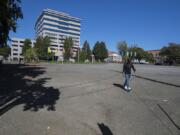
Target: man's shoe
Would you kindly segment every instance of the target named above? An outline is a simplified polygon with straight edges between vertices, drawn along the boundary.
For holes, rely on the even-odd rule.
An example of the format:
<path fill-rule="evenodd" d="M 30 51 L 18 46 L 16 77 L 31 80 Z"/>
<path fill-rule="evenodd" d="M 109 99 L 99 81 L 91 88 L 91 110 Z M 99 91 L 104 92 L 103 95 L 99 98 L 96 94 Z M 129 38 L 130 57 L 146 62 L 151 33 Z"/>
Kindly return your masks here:
<path fill-rule="evenodd" d="M 133 89 L 130 87 L 128 87 L 128 90 L 131 91 Z"/>
<path fill-rule="evenodd" d="M 126 85 L 124 88 L 126 91 L 128 89 Z"/>

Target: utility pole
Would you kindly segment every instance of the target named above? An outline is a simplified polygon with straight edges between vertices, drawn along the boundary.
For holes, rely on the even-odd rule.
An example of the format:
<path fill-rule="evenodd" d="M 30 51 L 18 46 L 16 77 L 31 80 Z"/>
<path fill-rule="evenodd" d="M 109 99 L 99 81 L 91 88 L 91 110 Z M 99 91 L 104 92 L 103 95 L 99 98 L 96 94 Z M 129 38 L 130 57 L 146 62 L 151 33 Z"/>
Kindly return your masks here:
<path fill-rule="evenodd" d="M 92 59 L 92 65 L 94 60 L 94 55 L 93 54 L 91 55 Z"/>

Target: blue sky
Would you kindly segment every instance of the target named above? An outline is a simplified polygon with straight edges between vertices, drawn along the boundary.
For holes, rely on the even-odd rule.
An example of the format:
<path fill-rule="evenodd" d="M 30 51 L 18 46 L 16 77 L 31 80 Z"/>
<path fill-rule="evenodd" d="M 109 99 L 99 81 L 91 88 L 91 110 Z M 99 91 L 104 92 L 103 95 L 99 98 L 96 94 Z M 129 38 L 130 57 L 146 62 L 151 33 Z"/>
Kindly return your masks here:
<path fill-rule="evenodd" d="M 24 19 L 18 21 L 18 28 L 16 33 L 10 33 L 10 37 L 29 38 L 34 38 L 35 32 L 34 28 L 35 22 L 37 18 L 40 14 L 44 8 L 48 8 L 63 12 L 69 13 L 70 15 L 78 17 L 82 19 L 81 26 L 81 46 L 86 39 L 89 43 L 92 48 L 97 40 L 101 41 L 105 41 L 108 49 L 114 51 L 116 51 L 117 42 L 124 40 L 130 45 L 137 44 L 146 50 L 153 49 L 159 49 L 164 46 L 171 42 L 175 42 L 180 43 L 180 0 L 22 0 L 22 8 L 24 16 Z"/>

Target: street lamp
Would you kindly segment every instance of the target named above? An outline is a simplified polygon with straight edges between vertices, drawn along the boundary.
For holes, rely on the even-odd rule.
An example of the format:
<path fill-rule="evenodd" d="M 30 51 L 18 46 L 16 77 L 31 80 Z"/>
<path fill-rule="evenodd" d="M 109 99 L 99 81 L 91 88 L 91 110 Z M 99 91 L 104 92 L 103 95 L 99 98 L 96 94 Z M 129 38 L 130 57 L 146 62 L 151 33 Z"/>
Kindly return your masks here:
<path fill-rule="evenodd" d="M 94 57 L 93 53 L 91 56 L 92 58 L 92 62 L 93 64 Z"/>

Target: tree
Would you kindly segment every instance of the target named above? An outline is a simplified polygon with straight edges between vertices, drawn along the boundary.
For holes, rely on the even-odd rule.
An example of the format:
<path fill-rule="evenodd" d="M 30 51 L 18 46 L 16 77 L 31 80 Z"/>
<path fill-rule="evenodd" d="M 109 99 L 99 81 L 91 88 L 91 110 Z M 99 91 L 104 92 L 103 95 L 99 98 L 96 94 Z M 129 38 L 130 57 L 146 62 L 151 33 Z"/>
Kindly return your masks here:
<path fill-rule="evenodd" d="M 138 59 L 139 62 L 139 64 L 142 59 L 148 59 L 145 57 L 150 57 L 150 55 L 146 52 L 145 52 L 143 48 L 139 47 L 137 46 L 139 45 L 134 45 L 136 46 L 132 46 L 128 48 L 128 57 L 129 57 L 133 58 Z"/>
<path fill-rule="evenodd" d="M 13 32 L 16 32 L 17 25 L 17 21 L 20 17 L 22 20 L 23 16 L 20 5 L 21 1 L 22 0 L 0 0 L 0 47 L 6 46 L 7 45 L 7 41 L 9 38 L 9 31 L 13 30 Z"/>
<path fill-rule="evenodd" d="M 129 58 L 130 57 L 138 59 L 139 63 L 140 63 L 140 62 L 144 57 L 145 59 L 146 54 L 147 55 L 143 48 L 141 48 L 136 45 L 135 46 L 131 46 L 128 50 L 129 54 Z M 131 55 L 132 53 L 132 57 Z"/>
<path fill-rule="evenodd" d="M 176 63 L 180 63 L 180 44 L 173 43 L 169 43 L 168 46 L 163 47 L 160 51 L 160 55 L 166 57 L 167 58 L 167 62 L 170 64 L 173 64 L 173 62 Z"/>
<path fill-rule="evenodd" d="M 43 37 L 39 36 L 41 37 L 37 37 L 36 42 L 34 47 L 37 54 L 37 57 L 40 59 L 46 60 L 48 56 L 48 47 L 49 47 L 51 42 L 49 37 L 45 36 L 47 37 Z"/>
<path fill-rule="evenodd" d="M 71 58 L 72 54 L 73 41 L 71 37 L 67 37 L 64 42 L 64 52 L 65 50 L 64 54 L 64 58 L 65 60 L 69 60 Z"/>
<path fill-rule="evenodd" d="M 91 50 L 88 42 L 86 41 L 88 40 L 86 40 L 83 45 L 82 50 L 83 52 L 84 50 L 85 55 L 85 59 L 91 60 Z"/>
<path fill-rule="evenodd" d="M 155 60 L 152 53 L 145 52 L 144 55 L 145 60 L 149 62 L 154 63 L 155 61 Z"/>
<path fill-rule="evenodd" d="M 24 44 L 22 48 L 22 55 L 24 56 L 26 52 L 26 50 L 30 49 L 31 47 L 31 40 L 29 39 L 25 39 L 24 42 Z"/>
<path fill-rule="evenodd" d="M 126 42 L 127 41 L 120 41 L 122 42 L 118 42 L 117 47 L 119 53 L 123 58 L 125 56 L 128 50 L 128 46 Z"/>
<path fill-rule="evenodd" d="M 97 41 L 94 46 L 93 49 L 93 51 L 92 51 L 94 55 L 96 60 L 101 60 L 102 61 L 106 58 L 108 57 L 108 51 L 106 47 L 106 44 L 103 42 L 101 42 Z"/>
<path fill-rule="evenodd" d="M 36 60 L 37 58 L 36 52 L 34 48 L 31 48 L 27 49 L 25 54 L 24 55 L 24 59 L 29 62 L 33 61 L 31 60 Z"/>
<path fill-rule="evenodd" d="M 7 45 L 5 46 L 0 48 L 0 55 L 4 56 L 6 58 L 10 55 L 11 51 L 10 47 Z"/>
<path fill-rule="evenodd" d="M 79 61 L 81 62 L 85 62 L 86 58 L 87 55 L 85 51 L 80 51 L 79 56 Z"/>
<path fill-rule="evenodd" d="M 41 55 L 43 43 L 43 38 L 44 37 L 41 36 L 37 37 L 36 42 L 34 47 L 36 51 L 38 58 L 39 58 L 43 55 Z"/>

